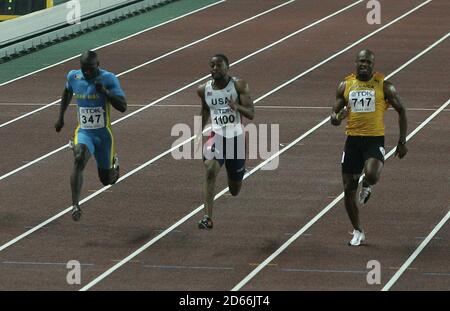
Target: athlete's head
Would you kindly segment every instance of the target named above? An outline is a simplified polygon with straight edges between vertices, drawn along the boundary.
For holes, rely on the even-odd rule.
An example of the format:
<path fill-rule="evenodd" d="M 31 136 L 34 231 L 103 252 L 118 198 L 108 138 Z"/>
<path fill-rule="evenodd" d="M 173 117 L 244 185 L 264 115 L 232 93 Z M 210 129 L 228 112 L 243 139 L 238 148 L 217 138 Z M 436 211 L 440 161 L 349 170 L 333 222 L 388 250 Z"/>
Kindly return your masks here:
<path fill-rule="evenodd" d="M 375 56 L 373 52 L 367 49 L 365 49 L 360 51 L 357 55 L 356 60 L 356 67 L 357 77 L 359 80 L 366 81 L 370 80 L 372 77 L 374 66 Z"/>
<path fill-rule="evenodd" d="M 210 69 L 211 75 L 214 80 L 220 80 L 224 79 L 227 75 L 229 67 L 229 63 L 228 59 L 225 55 L 221 54 L 216 54 L 211 58 L 210 63 Z"/>
<path fill-rule="evenodd" d="M 99 73 L 99 63 L 97 54 L 93 51 L 88 51 L 84 53 L 81 56 L 80 60 L 81 70 L 83 74 L 86 79 L 92 79 L 96 77 Z"/>

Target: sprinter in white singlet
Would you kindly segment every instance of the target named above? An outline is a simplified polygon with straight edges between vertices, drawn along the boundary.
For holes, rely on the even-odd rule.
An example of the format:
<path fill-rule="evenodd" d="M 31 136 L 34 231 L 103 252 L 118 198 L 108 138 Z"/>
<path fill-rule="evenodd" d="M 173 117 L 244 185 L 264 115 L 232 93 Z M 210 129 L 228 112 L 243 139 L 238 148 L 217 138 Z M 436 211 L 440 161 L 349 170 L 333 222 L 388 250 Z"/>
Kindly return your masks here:
<path fill-rule="evenodd" d="M 242 79 L 232 77 L 228 75 L 229 63 L 228 58 L 222 54 L 216 54 L 210 59 L 211 80 L 199 86 L 197 92 L 202 102 L 202 132 L 210 117 L 212 125 L 212 130 L 203 151 L 203 158 L 206 170 L 206 180 L 204 192 L 204 207 L 205 214 L 198 224 L 199 228 L 209 230 L 213 228 L 212 215 L 216 178 L 224 163 L 227 171 L 229 190 L 232 196 L 237 196 L 240 191 L 245 171 L 245 137 L 241 121 L 242 116 L 252 120 L 254 116 L 254 107 L 247 82 Z M 201 143 L 202 134 L 198 132 L 196 142 L 198 148 Z"/>

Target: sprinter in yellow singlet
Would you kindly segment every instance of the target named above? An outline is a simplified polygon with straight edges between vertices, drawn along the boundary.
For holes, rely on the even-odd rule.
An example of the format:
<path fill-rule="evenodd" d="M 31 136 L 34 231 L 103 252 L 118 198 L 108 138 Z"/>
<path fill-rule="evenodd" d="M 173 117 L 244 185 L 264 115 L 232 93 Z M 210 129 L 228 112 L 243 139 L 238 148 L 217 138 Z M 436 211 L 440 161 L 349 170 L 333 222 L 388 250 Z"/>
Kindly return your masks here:
<path fill-rule="evenodd" d="M 348 116 L 346 131 L 347 138 L 342 157 L 342 173 L 344 188 L 345 207 L 351 222 L 354 228 L 353 237 L 349 244 L 353 246 L 358 246 L 365 241 L 365 234 L 360 224 L 358 207 L 356 200 L 356 194 L 358 186 L 358 180 L 362 172 L 365 174 L 359 196 L 359 203 L 363 206 L 368 200 L 372 191 L 372 186 L 376 184 L 380 177 L 384 161 L 385 152 L 384 147 L 384 113 L 390 105 L 399 113 L 399 120 L 400 136 L 397 146 L 395 155 L 402 159 L 408 151 L 406 145 L 407 119 L 404 107 L 393 84 L 384 80 L 384 74 L 374 72 L 374 63 L 375 57 L 373 52 L 369 50 L 362 50 L 357 54 L 356 63 L 356 73 L 349 76 L 339 84 L 336 95 L 336 101 L 333 107 L 331 118 L 331 123 L 336 126 L 340 125 L 341 121 Z"/>

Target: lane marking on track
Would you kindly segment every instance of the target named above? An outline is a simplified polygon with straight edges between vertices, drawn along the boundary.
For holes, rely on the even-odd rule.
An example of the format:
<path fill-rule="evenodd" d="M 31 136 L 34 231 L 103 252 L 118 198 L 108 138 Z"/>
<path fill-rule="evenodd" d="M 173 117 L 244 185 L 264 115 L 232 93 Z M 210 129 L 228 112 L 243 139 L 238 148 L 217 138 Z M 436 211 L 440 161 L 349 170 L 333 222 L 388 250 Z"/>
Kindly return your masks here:
<path fill-rule="evenodd" d="M 36 231 L 71 211 L 72 206 L 69 207 L 55 215 L 44 221 L 38 225 L 20 235 L 6 243 L 0 246 L 0 252 L 35 232 Z M 116 183 L 117 184 L 124 180 L 163 157 L 169 154 L 173 151 L 190 142 L 196 137 L 192 135 L 192 137 L 169 149 L 125 174 L 124 176 L 120 177 Z M 111 184 L 102 188 L 81 200 L 79 205 L 81 205 L 110 188 Z M 342 12 L 347 9 L 348 9 L 361 2 L 360 0 L 322 19 L 323 20 L 335 15 L 338 12 Z M 1 180 L 13 174 L 17 171 L 23 169 L 22 167 L 0 177 Z M 166 229 L 159 235 L 164 236 L 174 229 L 176 229 L 171 227 L 171 230 Z M 55 153 L 67 147 L 67 144 L 52 152 Z M 35 160 L 36 162 L 46 157 L 45 155 Z M 211 128 L 205 128 L 204 133 L 208 131 Z M 261 99 L 259 98 L 254 101 L 256 103 Z M 295 81 L 295 79 L 290 79 L 291 83 Z M 221 195 L 227 192 L 223 190 Z M 317 21 L 311 25 L 318 23 L 320 21 Z M 273 42 L 269 47 L 274 45 Z M 239 61 L 245 60 L 245 56 L 244 58 Z M 31 161 L 28 165 L 32 165 Z M 280 40 L 276 42 L 282 42 Z M 279 91 L 282 88 L 278 88 Z M 323 124 L 322 122 L 319 126 Z M 308 26 L 303 29 L 311 26 Z M 246 57 L 250 57 L 250 55 Z"/>
<path fill-rule="evenodd" d="M 32 262 L 13 261 L 3 261 L 2 264 L 9 265 L 48 265 L 46 266 L 56 265 L 60 266 L 61 265 L 65 266 L 67 265 L 67 261 L 66 263 L 50 262 L 36 262 L 30 261 Z M 94 264 L 88 263 L 80 263 L 81 266 L 94 266 Z"/>
<path fill-rule="evenodd" d="M 240 63 L 264 51 L 269 49 L 310 28 L 347 10 L 362 2 L 364 0 L 359 0 L 319 20 L 288 35 L 277 41 L 270 44 L 265 47 L 258 50 L 242 58 L 235 62 L 230 64 L 230 68 L 231 67 Z M 170 97 L 187 89 L 198 84 L 209 77 L 211 75 L 205 75 L 205 76 L 197 80 L 190 83 L 189 84 L 162 97 L 137 110 L 136 110 L 125 116 L 111 123 L 113 125 L 118 123 L 150 107 L 155 105 L 160 102 L 165 100 Z M 70 145 L 66 144 L 32 161 L 1 176 L 0 177 L 0 181 L 52 155 L 68 147 Z M 296 80 L 292 79 L 289 84 Z M 326 62 L 323 62 L 319 65 L 322 65 Z"/>
<path fill-rule="evenodd" d="M 254 108 L 259 109 L 269 109 L 282 110 L 286 109 L 301 110 L 324 110 L 322 109 L 330 110 L 331 108 L 327 106 L 291 106 L 282 105 L 278 106 L 258 106 Z M 186 104 L 157 104 L 152 107 L 169 108 L 200 108 L 200 105 Z M 6 107 L 11 106 L 41 106 L 46 105 L 43 103 L 0 103 L 0 106 Z M 431 108 L 409 107 L 405 110 L 412 111 L 433 111 L 437 108 Z M 145 104 L 128 104 L 127 107 L 145 107 Z M 74 106 L 75 108 L 76 104 L 70 104 L 69 106 Z M 388 110 L 394 110 L 394 108 L 388 108 Z M 446 109 L 443 111 L 450 111 L 450 109 Z"/>
<path fill-rule="evenodd" d="M 347 273 L 362 274 L 366 274 L 369 272 L 366 270 L 348 270 L 328 269 L 304 269 L 288 268 L 284 268 L 279 270 L 286 272 L 299 272 L 318 273 Z"/>
<path fill-rule="evenodd" d="M 425 272 L 427 273 L 422 273 L 423 275 L 432 276 L 450 276 L 450 273 L 446 273 L 432 272 Z"/>
<path fill-rule="evenodd" d="M 450 209 L 446 214 L 427 236 L 426 238 L 416 249 L 404 263 L 400 268 L 392 277 L 382 289 L 382 291 L 389 291 L 395 283 L 408 268 L 417 257 L 428 244 L 436 234 L 444 225 L 450 217 Z M 450 102 L 450 99 L 448 102 L 447 100 L 447 106 Z"/>
<path fill-rule="evenodd" d="M 206 6 L 187 13 L 180 16 L 151 27 L 145 29 L 117 40 L 111 42 L 98 47 L 91 49 L 95 51 L 129 39 L 141 34 L 160 27 L 178 20 L 188 16 L 199 12 L 207 9 L 216 5 L 226 2 L 226 0 L 220 0 L 217 2 L 213 3 Z M 81 53 L 66 59 L 56 63 L 34 71 L 21 76 L 2 83 L 0 83 L 0 87 L 14 82 L 24 78 L 46 70 L 72 60 L 81 56 Z"/>
<path fill-rule="evenodd" d="M 121 76 L 139 69 L 152 63 L 153 63 L 186 49 L 220 34 L 234 28 L 271 12 L 294 2 L 296 0 L 291 0 L 275 7 L 258 14 L 234 24 L 204 37 L 198 40 L 192 42 L 148 61 L 127 70 L 117 74 L 117 78 Z M 0 128 L 1 128 L 31 115 L 35 113 L 43 110 L 55 105 L 60 102 L 60 98 L 54 101 L 30 112 L 24 114 L 9 121 L 0 124 Z"/>
<path fill-rule="evenodd" d="M 144 265 L 142 266 L 146 268 L 167 269 L 171 269 L 190 270 L 234 270 L 234 268 L 232 267 L 218 267 L 198 266 L 181 266 L 163 265 Z"/>
<path fill-rule="evenodd" d="M 203 204 L 190 213 L 186 215 L 168 228 L 163 232 L 142 246 L 115 265 L 100 275 L 82 288 L 79 290 L 85 291 L 90 289 L 122 266 L 130 260 L 134 258 L 161 239 L 171 231 L 185 222 L 203 209 Z M 268 159 L 258 165 L 244 175 L 244 179 L 248 178 L 252 174 L 283 153 L 325 124 L 329 122 L 330 117 L 328 117 L 293 141 L 287 146 L 273 155 Z M 331 204 L 315 217 L 320 218 L 343 197 L 343 193 L 331 203 Z M 248 276 L 248 280 L 244 279 L 240 284 L 242 283 L 242 286 L 252 278 L 251 274 L 256 271 L 260 271 L 262 267 L 268 265 L 272 259 L 265 261 L 259 266 Z M 401 66 L 400 65 L 401 70 L 396 70 L 385 78 L 391 77 L 406 67 L 418 58 L 416 54 L 416 56 Z M 228 187 L 221 191 L 215 196 L 214 200 L 216 200 L 228 192 Z M 418 131 L 422 127 L 432 119 L 428 118 L 425 123 L 420 126 L 407 137 L 407 140 Z M 433 117 L 442 111 L 447 106 L 444 104 L 432 115 Z M 428 1 L 403 15 L 403 17 L 408 15 L 430 1 Z M 288 245 L 294 241 L 297 237 L 303 233 L 301 230 L 299 235 L 298 233 L 287 241 L 292 241 Z M 423 55 L 432 48 L 429 47 L 420 53 L 418 55 Z M 395 151 L 395 148 L 387 156 L 388 159 Z M 263 95 L 254 102 L 258 101 L 267 96 Z M 317 220 L 313 219 L 310 223 L 310 227 Z M 234 288 L 240 288 L 239 284 Z M 192 140 L 195 137 L 191 137 Z"/>
<path fill-rule="evenodd" d="M 5 244 L 0 247 L 0 251 L 1 251 L 30 234 L 37 230 L 42 226 L 60 217 L 71 210 L 71 206 L 41 224 L 38 226 L 20 236 Z M 97 282 L 105 277 L 104 274 L 107 273 L 109 274 L 137 255 L 135 252 L 123 260 L 117 265 L 113 267 L 89 284 L 83 289 L 85 290 L 93 286 L 93 282 L 97 280 Z M 159 239 L 166 234 L 174 229 L 180 224 L 184 222 L 195 214 L 203 208 L 203 205 L 198 208 L 167 229 L 161 234 Z M 329 117 L 323 121 L 298 138 L 297 140 L 293 142 L 293 145 L 307 136 L 328 121 Z M 245 178 L 246 178 L 273 159 L 275 157 L 272 157 L 267 160 L 256 167 L 253 170 L 246 174 Z M 142 247 L 136 252 L 141 252 L 150 245 L 153 244 L 154 239 Z M 191 138 L 173 148 L 178 148 L 188 142 L 192 141 L 195 137 L 191 137 Z M 223 195 L 228 189 L 226 188 L 216 195 L 215 199 L 216 199 Z M 164 153 L 146 163 L 154 162 L 168 152 L 167 151 Z M 280 154 L 291 147 L 291 145 L 280 151 L 276 156 Z M 81 201 L 80 203 L 84 202 L 88 200 L 93 196 L 96 196 L 94 194 Z M 420 7 L 420 6 L 405 14 L 403 17 L 411 13 Z M 128 173 L 128 176 L 132 175 L 136 170 Z M 125 179 L 124 175 L 121 180 Z M 103 188 L 98 191 L 102 192 Z M 378 30 L 372 34 L 379 32 Z M 262 96 L 257 100 L 261 100 Z M 107 186 L 105 190 L 111 186 Z M 388 26 L 393 23 L 392 21 Z M 294 78 L 291 82 L 295 81 Z M 281 89 L 279 86 L 277 89 Z M 272 90 L 271 93 L 275 93 Z M 423 51 L 421 54 L 424 55 Z M 431 2 L 428 1 L 424 3 Z M 142 169 L 142 167 L 137 169 Z"/>

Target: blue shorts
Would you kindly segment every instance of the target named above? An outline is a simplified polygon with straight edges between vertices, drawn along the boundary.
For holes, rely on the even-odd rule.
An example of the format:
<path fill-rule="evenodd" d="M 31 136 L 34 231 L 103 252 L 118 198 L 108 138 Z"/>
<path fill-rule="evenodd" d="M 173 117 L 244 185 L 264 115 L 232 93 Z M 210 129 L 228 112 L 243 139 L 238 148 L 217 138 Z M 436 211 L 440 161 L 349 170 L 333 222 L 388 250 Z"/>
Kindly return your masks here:
<path fill-rule="evenodd" d="M 94 155 L 97 163 L 97 167 L 101 169 L 109 169 L 113 168 L 113 160 L 115 153 L 115 147 L 113 135 L 111 129 L 106 127 L 99 129 L 84 129 L 76 128 L 74 136 L 74 145 L 81 144 L 86 145 L 91 155 Z"/>
<path fill-rule="evenodd" d="M 205 145 L 203 152 L 203 161 L 215 159 L 219 164 L 221 166 L 225 165 L 229 179 L 236 182 L 242 181 L 245 173 L 245 135 L 241 135 L 231 138 L 226 138 L 211 132 Z"/>

